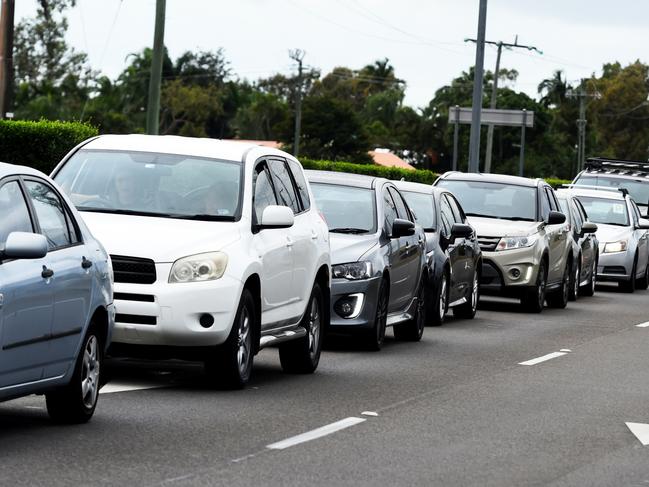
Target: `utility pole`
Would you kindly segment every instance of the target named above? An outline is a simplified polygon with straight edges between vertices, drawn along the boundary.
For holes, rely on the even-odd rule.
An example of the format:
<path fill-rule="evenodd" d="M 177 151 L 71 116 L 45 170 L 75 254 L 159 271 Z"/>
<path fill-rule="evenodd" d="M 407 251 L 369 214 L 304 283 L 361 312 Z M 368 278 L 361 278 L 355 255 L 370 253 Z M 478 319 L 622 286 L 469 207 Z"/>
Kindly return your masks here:
<path fill-rule="evenodd" d="M 298 72 L 295 105 L 295 123 L 294 142 L 293 155 L 298 158 L 301 132 L 301 112 L 302 90 L 303 62 L 305 51 L 298 49 L 289 51 L 289 57 L 298 63 Z"/>
<path fill-rule="evenodd" d="M 474 70 L 474 79 L 472 109 L 472 119 L 470 136 L 468 172 L 479 172 L 480 133 L 481 127 L 481 117 L 483 86 L 484 57 L 487 8 L 487 0 L 480 0 L 478 26 L 478 32 L 476 44 L 476 58 Z"/>
<path fill-rule="evenodd" d="M 154 39 L 149 90 L 147 109 L 146 128 L 147 134 L 153 135 L 157 135 L 159 131 L 160 96 L 164 43 L 164 34 L 165 20 L 166 0 L 156 0 L 156 10 Z"/>
<path fill-rule="evenodd" d="M 0 13 L 0 119 L 5 119 L 7 113 L 12 111 L 13 77 L 13 41 L 14 19 L 14 0 L 1 0 Z"/>
<path fill-rule="evenodd" d="M 485 43 L 497 46 L 497 54 L 496 65 L 494 73 L 493 89 L 491 95 L 490 108 L 495 110 L 497 102 L 497 95 L 501 56 L 503 47 L 508 49 L 517 48 L 526 49 L 530 51 L 535 51 L 542 55 L 540 50 L 534 46 L 520 45 L 517 43 L 518 37 L 517 35 L 513 44 L 500 41 L 485 41 Z M 487 174 L 491 172 L 492 161 L 493 143 L 494 125 L 489 123 L 488 127 L 486 153 L 485 156 L 485 166 L 484 170 Z M 465 42 L 477 42 L 476 39 L 465 39 Z"/>
<path fill-rule="evenodd" d="M 585 162 L 585 151 L 586 117 L 586 103 L 588 98 L 600 99 L 602 95 L 598 92 L 588 93 L 585 87 L 585 80 L 582 78 L 579 88 L 576 90 L 568 90 L 566 94 L 567 98 L 579 100 L 579 118 L 576 123 L 578 128 L 577 147 L 577 167 L 575 173 L 582 169 Z"/>

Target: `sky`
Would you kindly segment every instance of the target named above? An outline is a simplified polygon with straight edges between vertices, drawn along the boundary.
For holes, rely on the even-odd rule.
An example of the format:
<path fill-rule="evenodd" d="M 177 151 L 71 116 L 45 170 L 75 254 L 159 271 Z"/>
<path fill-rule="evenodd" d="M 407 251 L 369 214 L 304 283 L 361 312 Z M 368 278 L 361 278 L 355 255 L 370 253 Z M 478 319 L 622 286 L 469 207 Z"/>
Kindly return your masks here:
<path fill-rule="evenodd" d="M 165 43 L 173 60 L 187 50 L 215 50 L 222 47 L 234 75 L 251 80 L 277 73 L 289 74 L 297 68 L 288 55 L 289 49 L 299 48 L 306 51 L 304 64 L 326 73 L 338 65 L 358 69 L 386 56 L 395 68 L 396 77 L 406 81 L 405 103 L 414 107 L 425 107 L 437 91 L 475 63 L 475 45 L 463 41 L 477 36 L 478 0 L 167 0 Z M 500 67 L 519 71 L 518 80 L 511 87 L 536 97 L 539 82 L 561 69 L 571 82 L 600 71 L 604 63 L 618 61 L 625 65 L 636 60 L 649 62 L 649 2 L 637 0 L 488 0 L 486 40 L 510 42 L 534 46 L 543 51 L 542 55 L 522 49 L 504 50 Z M 156 0 L 77 0 L 77 6 L 68 11 L 68 43 L 77 50 L 88 53 L 91 66 L 113 79 L 126 67 L 128 55 L 152 45 Z M 16 24 L 22 17 L 35 15 L 37 0 L 16 0 Z M 485 69 L 495 69 L 496 48 L 488 45 L 485 56 Z"/>

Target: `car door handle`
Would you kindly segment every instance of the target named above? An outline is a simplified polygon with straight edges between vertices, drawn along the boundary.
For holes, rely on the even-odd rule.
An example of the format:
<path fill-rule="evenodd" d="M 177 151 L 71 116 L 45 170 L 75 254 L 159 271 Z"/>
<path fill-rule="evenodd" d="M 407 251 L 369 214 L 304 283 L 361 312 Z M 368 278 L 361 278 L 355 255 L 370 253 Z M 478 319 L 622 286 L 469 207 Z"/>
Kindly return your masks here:
<path fill-rule="evenodd" d="M 52 269 L 48 268 L 44 265 L 43 265 L 41 274 L 42 278 L 47 279 L 53 277 L 54 273 L 54 272 Z"/>
<path fill-rule="evenodd" d="M 85 258 L 85 255 L 82 259 L 82 261 L 81 265 L 83 269 L 89 269 L 93 265 L 92 261 L 89 260 Z"/>
<path fill-rule="evenodd" d="M 293 241 L 290 237 L 287 237 L 286 247 L 292 247 L 294 242 Z"/>
<path fill-rule="evenodd" d="M 311 235 L 311 239 L 313 240 L 317 240 L 318 238 L 318 234 L 316 232 L 312 232 Z"/>

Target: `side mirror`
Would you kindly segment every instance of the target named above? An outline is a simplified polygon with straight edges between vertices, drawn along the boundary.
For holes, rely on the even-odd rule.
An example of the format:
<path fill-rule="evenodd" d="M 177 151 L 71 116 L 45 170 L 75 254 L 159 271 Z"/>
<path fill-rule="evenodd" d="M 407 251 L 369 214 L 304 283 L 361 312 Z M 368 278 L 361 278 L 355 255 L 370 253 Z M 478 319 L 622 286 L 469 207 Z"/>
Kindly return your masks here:
<path fill-rule="evenodd" d="M 48 245 L 47 240 L 43 235 L 39 234 L 24 232 L 11 232 L 8 237 L 4 248 L 0 254 L 1 259 L 11 258 L 14 259 L 36 259 L 46 257 L 48 250 Z"/>
<path fill-rule="evenodd" d="M 274 229 L 289 228 L 293 226 L 294 222 L 294 215 L 292 210 L 288 206 L 270 205 L 264 209 L 259 226 L 262 229 Z"/>
<path fill-rule="evenodd" d="M 649 230 L 649 220 L 642 218 L 640 218 L 639 221 L 638 226 L 637 224 L 636 229 L 647 230 Z"/>
<path fill-rule="evenodd" d="M 563 213 L 555 211 L 550 211 L 547 221 L 548 226 L 549 225 L 556 225 L 565 223 L 566 219 L 566 217 Z"/>
<path fill-rule="evenodd" d="M 469 225 L 465 224 L 453 223 L 451 230 L 451 239 L 464 238 L 470 238 L 473 233 L 473 228 Z"/>
<path fill-rule="evenodd" d="M 582 226 L 582 234 L 585 234 L 594 233 L 598 230 L 598 226 L 594 223 L 590 222 L 584 222 Z"/>
<path fill-rule="evenodd" d="M 391 238 L 397 238 L 405 236 L 410 236 L 414 234 L 415 230 L 415 225 L 412 221 L 397 218 L 393 222 L 392 233 Z"/>

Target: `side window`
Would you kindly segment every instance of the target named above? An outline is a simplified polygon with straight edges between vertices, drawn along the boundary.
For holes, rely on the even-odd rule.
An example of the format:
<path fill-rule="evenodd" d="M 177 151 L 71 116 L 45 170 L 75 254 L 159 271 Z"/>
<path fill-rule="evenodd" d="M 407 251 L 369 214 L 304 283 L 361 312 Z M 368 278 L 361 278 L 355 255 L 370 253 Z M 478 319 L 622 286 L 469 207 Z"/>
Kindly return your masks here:
<path fill-rule="evenodd" d="M 259 223 L 264 209 L 268 206 L 273 205 L 277 205 L 277 201 L 269 175 L 268 170 L 265 164 L 261 164 L 257 166 L 253 179 L 253 212 L 254 223 Z"/>
<path fill-rule="evenodd" d="M 631 200 L 631 205 L 633 209 L 634 219 L 635 224 L 638 225 L 639 223 L 639 219 L 642 218 L 641 214 L 637 205 L 635 201 Z"/>
<path fill-rule="evenodd" d="M 588 221 L 588 217 L 587 214 L 580 201 L 574 198 L 573 202 L 575 205 L 579 213 L 582 220 L 582 222 L 584 222 Z"/>
<path fill-rule="evenodd" d="M 74 244 L 78 242 L 75 229 L 71 225 L 70 219 L 66 215 L 67 211 L 62 201 L 52 188 L 42 183 L 28 179 L 25 183 L 30 198 L 34 207 L 41 229 L 42 234 L 47 238 L 49 250 L 52 250 Z"/>
<path fill-rule="evenodd" d="M 310 201 L 307 183 L 304 177 L 302 167 L 296 162 L 292 160 L 288 160 L 289 167 L 296 185 L 298 195 L 301 201 L 303 211 L 310 209 Z"/>
<path fill-rule="evenodd" d="M 454 217 L 455 222 L 461 224 L 465 222 L 465 217 L 463 212 L 459 204 L 455 198 L 450 194 L 445 194 L 446 199 L 447 198 L 452 210 Z"/>
<path fill-rule="evenodd" d="M 273 180 L 273 184 L 276 191 L 276 195 L 280 205 L 285 205 L 292 209 L 295 214 L 300 213 L 301 210 L 296 192 L 290 174 L 284 161 L 276 159 L 268 160 L 268 163 Z"/>
<path fill-rule="evenodd" d="M 575 232 L 580 233 L 582 229 L 583 224 L 583 220 L 578 208 L 577 207 L 573 200 L 570 205 L 572 217 L 573 217 L 574 224 L 574 228 Z"/>
<path fill-rule="evenodd" d="M 0 188 L 0 215 L 3 215 L 0 219 L 0 246 L 4 246 L 9 234 L 13 232 L 34 232 L 27 205 L 19 184 L 17 181 L 9 181 Z"/>
<path fill-rule="evenodd" d="M 455 217 L 452 209 L 448 200 L 445 195 L 442 195 L 440 203 L 440 215 L 442 226 L 441 232 L 444 237 L 450 238 L 452 226 L 455 221 Z"/>
<path fill-rule="evenodd" d="M 395 204 L 387 189 L 383 189 L 383 202 L 384 220 L 385 218 L 384 224 L 386 231 L 391 234 L 393 222 L 398 216 Z"/>
<path fill-rule="evenodd" d="M 555 195 L 552 189 L 548 187 L 545 187 L 545 190 L 548 196 L 550 207 L 552 211 L 561 211 L 561 209 L 559 205 Z"/>
<path fill-rule="evenodd" d="M 541 203 L 541 217 L 545 222 L 549 218 L 549 214 L 551 210 L 550 202 L 549 197 L 547 191 L 543 189 L 540 193 Z"/>
<path fill-rule="evenodd" d="M 398 218 L 408 220 L 413 220 L 407 207 L 403 199 L 399 193 L 395 188 L 389 187 L 388 190 L 395 204 L 397 212 Z"/>

